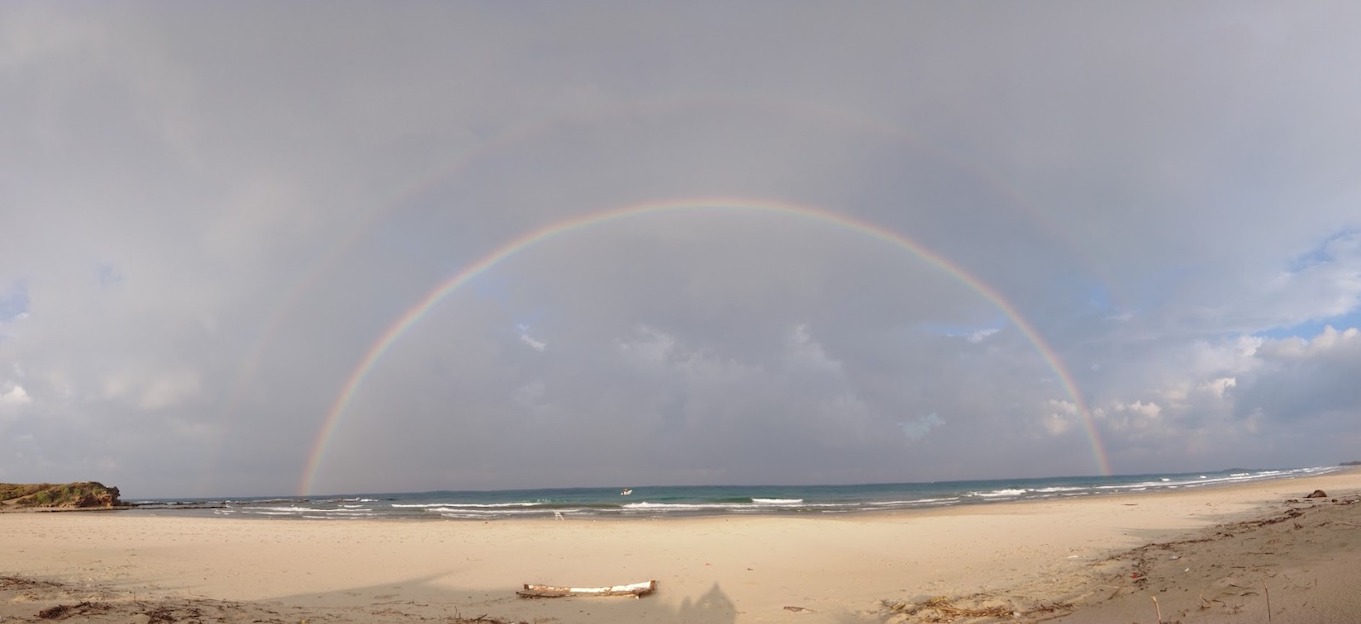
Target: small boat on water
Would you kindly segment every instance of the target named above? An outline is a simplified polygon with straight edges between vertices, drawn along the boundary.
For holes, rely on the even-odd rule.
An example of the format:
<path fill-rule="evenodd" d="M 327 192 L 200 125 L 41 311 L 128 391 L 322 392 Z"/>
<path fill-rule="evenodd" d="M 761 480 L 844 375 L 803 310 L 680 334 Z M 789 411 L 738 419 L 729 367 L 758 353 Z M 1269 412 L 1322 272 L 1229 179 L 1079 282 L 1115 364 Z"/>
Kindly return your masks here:
<path fill-rule="evenodd" d="M 600 587 L 572 587 L 531 584 L 524 584 L 522 590 L 517 591 L 517 595 L 526 598 L 544 598 L 578 596 L 632 596 L 636 598 L 655 592 L 657 580 L 652 580 L 629 584 Z"/>
<path fill-rule="evenodd" d="M 632 494 L 633 490 L 629 488 L 624 488 L 620 493 L 621 496 L 628 496 Z"/>

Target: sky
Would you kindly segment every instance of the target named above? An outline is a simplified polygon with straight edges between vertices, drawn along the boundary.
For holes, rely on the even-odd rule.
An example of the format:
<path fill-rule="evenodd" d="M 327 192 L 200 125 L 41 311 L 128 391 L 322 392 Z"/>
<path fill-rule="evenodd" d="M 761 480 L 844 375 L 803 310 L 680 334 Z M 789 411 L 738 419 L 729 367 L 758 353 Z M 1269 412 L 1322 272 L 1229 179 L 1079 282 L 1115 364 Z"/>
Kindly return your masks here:
<path fill-rule="evenodd" d="M 135 498 L 679 484 L 826 484 L 1314 466 L 1361 458 L 1361 81 L 1361 5 L 1349 2 L 721 2 L 171 3 L 5 2 L 0 15 L 0 482 L 100 480 Z"/>

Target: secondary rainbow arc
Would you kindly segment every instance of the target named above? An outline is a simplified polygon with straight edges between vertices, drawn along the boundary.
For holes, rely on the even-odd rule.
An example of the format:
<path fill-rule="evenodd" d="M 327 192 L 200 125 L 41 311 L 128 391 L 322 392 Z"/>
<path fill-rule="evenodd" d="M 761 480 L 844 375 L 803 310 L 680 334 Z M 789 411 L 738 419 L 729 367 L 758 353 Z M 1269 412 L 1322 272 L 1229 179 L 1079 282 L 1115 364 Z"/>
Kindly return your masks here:
<path fill-rule="evenodd" d="M 902 249 L 958 280 L 998 308 L 1032 345 L 1056 376 L 1064 391 L 1074 403 L 1086 432 L 1094 459 L 1102 475 L 1111 474 L 1108 458 L 1089 409 L 1072 376 L 1062 360 L 1035 327 L 997 290 L 938 253 L 895 231 L 855 217 L 815 207 L 778 201 L 735 198 L 691 198 L 635 204 L 575 216 L 531 230 L 499 246 L 437 285 L 387 327 L 369 347 L 341 386 L 341 390 L 331 404 L 311 448 L 299 486 L 299 495 L 312 495 L 312 486 L 325 457 L 328 443 L 357 391 L 379 360 L 398 339 L 444 299 L 474 278 L 513 255 L 552 238 L 612 221 L 659 213 L 692 210 L 719 210 L 779 214 L 806 219 L 855 231 Z"/>

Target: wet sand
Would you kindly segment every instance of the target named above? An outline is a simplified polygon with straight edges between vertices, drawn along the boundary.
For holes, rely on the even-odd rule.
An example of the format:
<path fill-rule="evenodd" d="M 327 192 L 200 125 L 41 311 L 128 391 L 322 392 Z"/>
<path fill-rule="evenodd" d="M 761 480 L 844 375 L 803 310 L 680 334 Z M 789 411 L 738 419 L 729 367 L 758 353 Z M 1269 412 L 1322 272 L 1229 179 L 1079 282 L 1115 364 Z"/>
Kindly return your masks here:
<path fill-rule="evenodd" d="M 1159 493 L 967 506 L 936 510 L 822 517 L 776 516 L 568 521 L 333 521 L 232 519 L 138 512 L 0 514 L 0 622 L 170 622 L 174 621 L 349 622 L 717 622 L 1119 621 L 1162 622 L 1268 622 L 1288 622 L 1325 622 L 1361 618 L 1361 602 L 1353 596 L 1361 579 L 1361 470 L 1322 476 Z M 523 582 L 588 586 L 652 580 L 659 581 L 658 592 L 645 598 L 520 599 L 514 593 Z M 1327 499 L 1301 498 L 1317 488 L 1329 492 Z"/>

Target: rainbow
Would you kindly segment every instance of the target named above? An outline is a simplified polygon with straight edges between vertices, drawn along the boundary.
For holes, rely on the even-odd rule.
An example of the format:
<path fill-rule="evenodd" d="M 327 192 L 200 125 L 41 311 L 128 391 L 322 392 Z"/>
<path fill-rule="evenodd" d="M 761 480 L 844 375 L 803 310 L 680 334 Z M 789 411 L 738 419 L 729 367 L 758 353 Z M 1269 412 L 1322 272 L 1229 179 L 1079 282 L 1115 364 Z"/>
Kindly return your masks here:
<path fill-rule="evenodd" d="M 705 210 L 779 214 L 844 228 L 903 249 L 961 282 L 997 307 L 1036 349 L 1076 406 L 1087 433 L 1093 455 L 1102 475 L 1111 474 L 1108 458 L 1088 408 L 1071 374 L 1058 356 L 1030 322 L 997 290 L 944 257 L 907 237 L 879 225 L 819 208 L 777 201 L 734 198 L 695 198 L 636 204 L 580 215 L 552 223 L 527 232 L 503 244 L 437 285 L 386 329 L 370 346 L 346 379 L 328 410 L 309 454 L 299 487 L 298 495 L 310 495 L 316 475 L 325 457 L 329 440 L 358 389 L 380 359 L 398 339 L 444 299 L 474 278 L 511 256 L 553 238 L 614 221 L 662 213 Z"/>

